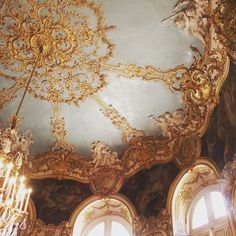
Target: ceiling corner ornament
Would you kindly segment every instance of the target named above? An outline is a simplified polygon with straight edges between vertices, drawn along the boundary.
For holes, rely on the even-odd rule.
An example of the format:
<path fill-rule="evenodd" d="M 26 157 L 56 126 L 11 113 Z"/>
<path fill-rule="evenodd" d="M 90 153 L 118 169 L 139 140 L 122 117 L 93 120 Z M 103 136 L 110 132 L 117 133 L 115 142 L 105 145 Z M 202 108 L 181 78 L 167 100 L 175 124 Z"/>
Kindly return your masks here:
<path fill-rule="evenodd" d="M 101 71 L 101 63 L 105 63 L 112 55 L 114 46 L 105 35 L 115 27 L 105 25 L 102 10 L 94 3 L 86 0 L 74 1 L 62 1 L 58 0 L 46 1 L 40 1 L 22 0 L 18 1 L 6 0 L 0 12 L 0 21 L 1 25 L 0 30 L 1 41 L 0 46 L 0 57 L 1 63 L 6 72 L 5 75 L 19 84 L 25 86 L 25 78 L 28 78 L 30 72 L 40 52 L 40 59 L 31 84 L 28 91 L 36 98 L 53 102 L 68 103 L 73 103 L 77 105 L 89 96 L 93 94 L 106 85 L 105 76 Z M 85 8 L 93 12 L 96 22 L 93 27 L 88 23 L 91 19 L 81 9 Z M 8 73 L 15 76 L 10 77 Z"/>
<path fill-rule="evenodd" d="M 236 5 L 235 1 L 231 0 L 217 0 L 216 2 L 217 6 L 213 19 L 216 29 L 216 31 L 219 36 L 219 38 L 224 45 L 226 46 L 227 50 L 232 62 L 236 65 Z"/>

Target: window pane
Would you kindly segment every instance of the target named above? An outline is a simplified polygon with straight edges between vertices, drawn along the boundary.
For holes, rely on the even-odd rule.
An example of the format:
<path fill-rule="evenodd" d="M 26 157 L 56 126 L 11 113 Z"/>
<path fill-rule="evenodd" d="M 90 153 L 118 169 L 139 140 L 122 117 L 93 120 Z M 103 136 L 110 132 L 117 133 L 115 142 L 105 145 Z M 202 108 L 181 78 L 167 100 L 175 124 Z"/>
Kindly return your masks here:
<path fill-rule="evenodd" d="M 88 236 L 104 236 L 104 222 L 98 224 L 93 228 L 92 229 L 87 235 Z"/>
<path fill-rule="evenodd" d="M 199 227 L 208 223 L 208 221 L 207 210 L 205 200 L 203 196 L 198 202 L 196 206 L 195 207 L 192 220 L 192 228 L 195 229 Z"/>
<path fill-rule="evenodd" d="M 216 219 L 227 215 L 225 204 L 223 196 L 220 192 L 211 192 L 211 198 L 213 210 L 215 218 Z"/>
<path fill-rule="evenodd" d="M 123 225 L 116 221 L 112 221 L 111 236 L 130 236 L 129 232 L 128 231 Z"/>

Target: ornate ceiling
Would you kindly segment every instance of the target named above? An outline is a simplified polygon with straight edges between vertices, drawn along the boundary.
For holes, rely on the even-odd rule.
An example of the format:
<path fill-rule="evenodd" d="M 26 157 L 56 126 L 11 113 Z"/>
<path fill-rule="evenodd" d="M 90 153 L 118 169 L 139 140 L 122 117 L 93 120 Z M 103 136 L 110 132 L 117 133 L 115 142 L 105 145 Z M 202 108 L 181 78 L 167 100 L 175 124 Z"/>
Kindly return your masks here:
<path fill-rule="evenodd" d="M 161 189 L 165 196 L 156 196 L 160 204 L 157 214 L 165 204 L 165 197 L 179 169 L 189 167 L 200 157 L 201 152 L 209 154 L 211 143 L 208 133 L 204 137 L 204 149 L 201 148 L 201 139 L 208 127 L 213 110 L 220 101 L 220 91 L 227 77 L 231 61 L 235 63 L 235 3 L 231 1 L 211 0 L 191 1 L 159 0 L 151 1 L 133 0 L 129 1 L 81 0 L 53 0 L 49 1 L 39 0 L 2 0 L 0 9 L 0 119 L 2 127 L 6 127 L 9 116 L 15 113 L 28 80 L 32 74 L 28 93 L 18 116 L 25 118 L 19 128 L 31 130 L 34 142 L 31 146 L 29 160 L 24 169 L 31 179 L 57 178 L 70 179 L 70 184 L 45 180 L 52 194 L 70 185 L 73 193 L 79 184 L 73 181 L 89 184 L 90 190 L 85 187 L 85 193 L 106 196 L 124 191 L 136 205 L 138 200 L 146 200 L 139 191 L 135 197 L 124 189 L 130 182 L 135 182 L 144 172 L 148 182 L 153 186 L 155 181 L 151 173 L 157 170 L 157 174 L 152 174 L 161 180 L 163 175 L 167 179 L 165 187 L 162 182 L 156 189 Z M 138 209 L 141 215 L 153 216 L 148 209 Z M 229 89 L 227 100 L 233 100 L 233 92 Z M 152 194 L 144 184 L 143 191 Z M 31 180 L 36 185 L 44 181 Z M 166 172 L 174 174 L 166 177 Z M 229 114 L 227 119 L 233 119 Z"/>
<path fill-rule="evenodd" d="M 99 140 L 119 151 L 134 137 L 139 137 L 159 134 L 159 123 L 155 118 L 166 112 L 171 112 L 183 107 L 181 95 L 176 77 L 181 76 L 192 63 L 194 59 L 190 44 L 202 50 L 203 44 L 196 38 L 189 33 L 177 30 L 175 26 L 167 22 L 162 24 L 162 20 L 171 14 L 175 1 L 144 1 L 121 1 L 117 2 L 111 1 L 51 1 L 6 1 L 1 10 L 1 64 L 0 68 L 1 76 L 1 123 L 5 126 L 9 116 L 15 112 L 24 87 L 34 66 L 36 67 L 29 89 L 29 93 L 19 114 L 24 118 L 22 129 L 29 128 L 32 132 L 33 142 L 30 152 L 34 157 L 46 152 L 61 149 L 73 151 L 88 156 L 92 142 Z"/>

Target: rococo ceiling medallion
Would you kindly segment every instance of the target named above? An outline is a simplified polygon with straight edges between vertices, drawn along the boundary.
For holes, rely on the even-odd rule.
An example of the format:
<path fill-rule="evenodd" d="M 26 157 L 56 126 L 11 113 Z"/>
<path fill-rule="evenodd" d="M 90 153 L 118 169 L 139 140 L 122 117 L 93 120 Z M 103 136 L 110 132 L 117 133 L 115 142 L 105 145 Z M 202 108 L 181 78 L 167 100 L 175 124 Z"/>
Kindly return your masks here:
<path fill-rule="evenodd" d="M 107 39 L 106 34 L 114 26 L 105 26 L 102 11 L 95 4 L 85 0 L 75 1 L 71 1 L 55 0 L 51 1 L 11 0 L 6 0 L 2 7 L 0 14 L 1 23 L 0 26 L 0 46 L 1 74 L 6 78 L 24 86 L 29 75 L 35 66 L 33 78 L 28 90 L 34 97 L 53 102 L 68 103 L 73 103 L 78 105 L 80 101 L 95 93 L 107 84 L 105 75 L 101 73 L 101 63 L 105 63 L 112 55 L 114 45 Z"/>

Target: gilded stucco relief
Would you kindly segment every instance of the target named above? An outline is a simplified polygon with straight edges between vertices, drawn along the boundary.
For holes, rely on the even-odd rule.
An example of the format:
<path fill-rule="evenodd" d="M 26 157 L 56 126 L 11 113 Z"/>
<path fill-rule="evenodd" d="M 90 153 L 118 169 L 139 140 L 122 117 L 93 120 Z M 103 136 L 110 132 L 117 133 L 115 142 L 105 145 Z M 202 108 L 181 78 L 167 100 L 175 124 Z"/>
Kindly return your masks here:
<path fill-rule="evenodd" d="M 15 1 L 7 0 L 0 2 L 2 9 L 0 15 L 0 51 L 1 71 L 1 78 L 13 82 L 12 86 L 1 90 L 0 97 L 0 108 L 3 108 L 15 98 L 19 90 L 27 85 L 29 74 L 34 73 L 28 92 L 35 98 L 51 104 L 52 113 L 50 122 L 54 141 L 51 145 L 49 152 L 42 154 L 36 158 L 31 158 L 25 167 L 26 173 L 33 179 L 53 178 L 72 179 L 89 185 L 91 190 L 95 195 L 108 197 L 119 192 L 126 179 L 145 169 L 150 168 L 155 165 L 174 161 L 179 168 L 184 168 L 192 166 L 200 155 L 201 147 L 200 139 L 207 129 L 211 115 L 220 98 L 219 94 L 228 73 L 229 65 L 229 57 L 235 64 L 235 4 L 231 1 L 180 1 L 176 4 L 173 14 L 163 22 L 172 21 L 178 27 L 192 33 L 204 43 L 205 47 L 203 56 L 196 48 L 192 47 L 196 59 L 190 67 L 180 65 L 168 70 L 162 70 L 152 65 L 142 66 L 134 64 L 122 63 L 113 64 L 109 61 L 113 56 L 115 45 L 109 40 L 108 33 L 117 29 L 113 26 L 106 26 L 102 9 L 95 3 L 86 0 L 58 1 Z M 145 131 L 134 127 L 128 119 L 112 104 L 108 104 L 97 94 L 108 86 L 106 73 L 114 73 L 119 79 L 140 80 L 147 82 L 162 82 L 171 92 L 179 92 L 183 103 L 182 107 L 173 112 L 167 112 L 159 116 L 150 113 L 149 119 L 160 129 L 160 133 L 153 135 L 145 135 Z M 123 143 L 125 147 L 119 152 L 101 141 L 97 141 L 91 144 L 91 154 L 88 159 L 78 154 L 68 138 L 68 132 L 65 120 L 60 107 L 65 104 L 75 105 L 80 109 L 81 104 L 88 98 L 94 99 L 101 112 L 121 133 Z M 155 235 L 159 233 L 165 235 L 171 235 L 171 220 L 169 214 L 165 209 L 164 199 L 158 210 L 159 215 L 143 219 L 141 213 L 133 223 L 137 235 Z M 37 235 L 37 230 L 45 231 L 46 236 L 48 232 L 52 235 L 71 235 L 67 223 L 63 223 L 58 226 L 45 225 L 40 220 L 29 223 L 28 235 Z M 148 204 L 149 198 L 158 189 L 158 183 L 154 183 L 153 191 L 147 188 L 139 200 Z M 92 28 L 89 16 L 80 11 L 81 7 L 92 13 Z M 229 92 L 226 98 L 233 100 L 233 93 Z M 139 211 L 145 213 L 145 208 Z"/>

